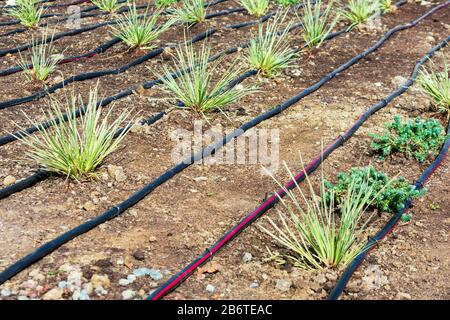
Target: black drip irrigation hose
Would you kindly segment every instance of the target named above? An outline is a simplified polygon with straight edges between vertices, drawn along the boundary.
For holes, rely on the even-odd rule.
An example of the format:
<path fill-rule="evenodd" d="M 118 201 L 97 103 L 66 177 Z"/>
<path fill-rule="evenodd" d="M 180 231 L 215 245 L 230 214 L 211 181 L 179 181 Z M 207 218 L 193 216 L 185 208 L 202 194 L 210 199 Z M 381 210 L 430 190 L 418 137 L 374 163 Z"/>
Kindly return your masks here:
<path fill-rule="evenodd" d="M 434 53 L 449 44 L 450 36 L 431 50 L 423 57 L 416 64 L 409 80 L 385 98 L 381 100 L 366 111 L 351 128 L 341 135 L 323 151 L 317 156 L 293 179 L 253 211 L 247 215 L 235 226 L 227 232 L 211 247 L 149 295 L 146 299 L 155 300 L 160 299 L 175 289 L 180 285 L 198 268 L 210 260 L 216 253 L 270 209 L 274 207 L 287 193 L 287 191 L 293 189 L 296 185 L 304 180 L 306 176 L 312 174 L 329 155 L 351 138 L 358 129 L 375 113 L 384 107 L 393 100 L 408 90 L 415 80 L 421 65 L 434 55 Z M 339 289 L 334 289 L 338 295 L 332 297 L 336 298 L 342 291 L 355 268 L 351 268 L 360 263 L 367 252 L 367 250 L 355 258 L 355 260 L 340 279 Z M 426 171 L 431 172 L 435 170 L 447 152 L 450 144 L 450 136 L 445 143 L 438 157 Z M 392 227 L 393 223 L 401 218 L 401 212 L 391 219 L 383 230 L 388 230 Z M 381 232 L 368 242 L 371 244 L 376 243 L 380 238 Z M 424 183 L 423 177 L 416 182 L 416 188 L 419 189 L 418 182 L 422 187 Z M 410 200 L 401 211 L 402 213 L 409 204 Z M 450 123 L 447 131 L 450 132 Z"/>
<path fill-rule="evenodd" d="M 376 44 L 338 68 L 319 82 L 320 86 L 314 85 L 306 89 L 295 97 L 290 99 L 284 103 L 244 124 L 238 129 L 224 137 L 222 141 L 211 145 L 198 152 L 193 154 L 182 162 L 169 169 L 157 178 L 149 183 L 141 189 L 133 193 L 130 197 L 99 215 L 72 229 L 44 244 L 31 253 L 8 267 L 0 273 L 0 285 L 16 274 L 23 270 L 52 252 L 59 247 L 76 237 L 85 233 L 99 225 L 118 216 L 126 210 L 142 200 L 155 189 L 197 161 L 205 157 L 213 154 L 224 145 L 235 138 L 241 135 L 246 131 L 263 121 L 268 119 L 288 108 L 303 97 L 315 91 L 339 73 L 343 71 L 377 49 L 394 33 L 414 26 L 434 12 L 447 6 L 450 1 L 443 4 L 436 6 L 432 9 L 409 24 L 401 25 L 389 30 Z"/>

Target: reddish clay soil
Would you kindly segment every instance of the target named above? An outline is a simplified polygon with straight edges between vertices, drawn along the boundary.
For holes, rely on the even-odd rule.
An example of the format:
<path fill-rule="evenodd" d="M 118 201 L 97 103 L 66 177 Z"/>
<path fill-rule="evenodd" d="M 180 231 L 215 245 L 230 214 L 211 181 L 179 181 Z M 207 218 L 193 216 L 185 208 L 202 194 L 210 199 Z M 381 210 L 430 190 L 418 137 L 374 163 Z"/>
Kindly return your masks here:
<path fill-rule="evenodd" d="M 272 178 L 261 173 L 261 164 L 231 165 L 212 165 L 194 164 L 168 181 L 120 216 L 73 240 L 0 286 L 11 293 L 1 299 L 56 298 L 48 292 L 71 277 L 79 277 L 78 287 L 62 289 L 63 299 L 79 298 L 80 289 L 88 291 L 90 299 L 124 299 L 124 291 L 132 290 L 136 299 L 144 297 L 200 254 L 259 204 L 276 186 Z M 99 170 L 100 180 L 68 184 L 63 178 L 53 177 L 0 201 L 0 271 L 44 243 L 124 200 L 173 165 L 171 153 L 176 143 L 169 136 L 176 129 L 193 130 L 193 122 L 203 118 L 187 110 L 174 110 L 154 125 L 137 127 L 126 137 L 120 150 L 111 155 Z M 355 122 L 362 113 L 397 87 L 400 77 L 407 78 L 418 60 L 429 50 L 448 35 L 450 28 L 450 8 L 436 12 L 414 28 L 398 32 L 379 49 L 279 115 L 258 125 L 257 129 L 278 129 L 280 137 L 279 158 L 295 172 L 301 171 L 300 155 L 306 164 L 320 152 L 322 144 L 326 145 Z M 450 299 L 449 249 L 450 163 L 448 157 L 428 182 L 426 196 L 413 202 L 411 222 L 399 226 L 374 249 L 355 274 L 343 295 L 342 299 Z M 247 229 L 165 299 L 324 299 L 342 270 L 300 271 L 291 267 L 280 267 L 271 262 L 266 248 L 277 249 L 272 240 L 257 227 L 268 222 L 264 217 Z M 414 20 L 431 7 L 409 2 L 395 12 L 381 16 L 379 27 L 352 31 L 327 42 L 310 52 L 302 52 L 291 68 L 270 80 L 255 75 L 244 81 L 243 86 L 257 86 L 260 91 L 225 109 L 226 117 L 219 113 L 209 114 L 203 128 L 222 128 L 228 132 L 314 83 L 327 73 L 373 44 L 387 29 Z M 338 149 L 323 163 L 323 176 L 335 182 L 335 173 L 370 164 L 392 176 L 399 174 L 413 182 L 431 162 L 431 157 L 422 164 L 398 155 L 382 161 L 371 151 L 368 133 L 383 130 L 383 124 L 394 116 L 436 118 L 445 126 L 447 120 L 433 110 L 428 99 L 414 86 L 368 120 L 346 144 Z M 167 55 L 161 55 L 121 74 L 75 83 L 51 95 L 61 99 L 72 90 L 86 97 L 90 88 L 98 84 L 101 96 L 108 96 L 153 79 L 162 64 L 172 63 Z M 127 51 L 121 43 L 108 51 L 92 58 L 58 67 L 57 80 L 84 72 L 118 67 L 145 53 Z M 115 102 L 114 112 L 133 107 L 143 118 L 167 109 L 163 93 L 156 87 L 149 90 L 138 90 L 133 95 Z M 25 148 L 20 142 L 0 147 L 0 184 L 8 174 L 22 180 L 37 168 L 23 159 Z M 46 108 L 46 99 L 41 99 L 0 111 L 2 135 L 17 128 L 12 122 L 24 126 L 29 124 L 26 117 L 43 120 L 42 108 Z M 68 56 L 82 53 L 109 39 L 108 26 L 55 42 L 55 47 Z M 221 30 L 208 40 L 214 53 L 245 42 L 256 32 L 257 26 L 235 30 Z M 0 101 L 23 96 L 40 89 L 23 82 L 21 73 L 0 78 Z M 192 29 L 190 34 L 196 34 L 211 28 L 255 19 L 244 12 L 211 19 Z M 139 277 L 132 283 L 123 286 L 119 282 L 140 267 L 160 270 L 163 278 Z M 28 42 L 31 32 L 0 39 L 0 49 Z M 175 27 L 159 39 L 161 45 L 183 41 L 182 28 Z M 224 58 L 222 73 L 230 62 L 243 65 L 245 49 Z M 110 165 L 121 167 L 127 179 L 119 182 L 107 172 Z M 210 12 L 239 7 L 232 0 L 210 7 Z M 14 66 L 19 55 L 10 55 L 0 59 L 1 68 Z M 375 233 L 391 215 L 384 213 L 368 229 Z M 303 44 L 297 30 L 291 34 L 292 47 Z M 281 166 L 275 175 L 279 181 L 288 181 L 288 176 Z M 445 48 L 436 57 L 450 57 L 450 48 Z M 89 23 L 105 21 L 108 17 L 89 18 Z M 100 282 L 105 291 L 89 291 Z M 315 182 L 320 175 L 319 170 L 311 176 Z M 276 212 L 272 210 L 265 214 L 274 218 Z M 289 284 L 282 289 L 276 282 Z M 215 290 L 206 290 L 207 285 L 213 285 Z"/>

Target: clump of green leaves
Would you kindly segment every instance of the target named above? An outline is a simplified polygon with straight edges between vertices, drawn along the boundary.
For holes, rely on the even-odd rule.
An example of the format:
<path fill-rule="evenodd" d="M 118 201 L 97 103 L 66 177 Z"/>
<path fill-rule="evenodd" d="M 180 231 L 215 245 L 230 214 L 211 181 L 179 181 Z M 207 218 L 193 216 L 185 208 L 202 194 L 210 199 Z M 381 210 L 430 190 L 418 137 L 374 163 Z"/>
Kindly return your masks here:
<path fill-rule="evenodd" d="M 51 73 L 53 73 L 56 68 L 57 64 L 63 59 L 63 55 L 54 53 L 53 42 L 52 43 L 53 35 L 51 40 L 46 43 L 47 31 L 45 31 L 41 41 L 32 38 L 31 61 L 27 60 L 20 53 L 20 60 L 18 64 L 24 72 L 25 77 L 30 81 L 31 80 L 45 81 Z M 29 67 L 31 64 L 31 68 Z"/>
<path fill-rule="evenodd" d="M 169 12 L 171 12 L 171 16 L 174 20 L 185 24 L 189 26 L 192 26 L 205 20 L 206 14 L 206 6 L 204 0 L 185 0 L 182 7 L 174 8 Z"/>
<path fill-rule="evenodd" d="M 148 8 L 147 9 L 143 16 L 140 16 L 137 11 L 135 3 L 130 8 L 129 12 L 122 17 L 120 17 L 116 26 L 111 26 L 111 31 L 113 35 L 119 38 L 131 49 L 138 48 L 146 50 L 152 49 L 155 47 L 152 43 L 159 35 L 167 30 L 174 22 L 170 20 L 162 25 L 157 25 L 161 15 L 160 11 L 154 12 L 151 17 L 147 16 Z"/>
<path fill-rule="evenodd" d="M 332 30 L 336 24 L 340 16 L 337 16 L 333 19 L 331 19 L 331 10 L 333 6 L 333 1 L 330 1 L 323 11 L 322 1 L 318 0 L 313 3 L 311 0 L 308 0 L 304 5 L 303 9 L 303 13 L 300 19 L 301 23 L 303 27 L 303 38 L 309 47 L 317 47 L 325 40 L 328 35 Z"/>
<path fill-rule="evenodd" d="M 368 185 L 372 188 L 373 198 L 371 205 L 381 211 L 393 213 L 402 209 L 406 200 L 420 197 L 425 193 L 425 189 L 418 191 L 403 177 L 394 178 L 390 180 L 386 174 L 380 171 L 375 170 L 374 166 L 359 168 L 352 168 L 349 173 L 340 172 L 337 176 L 338 181 L 335 185 L 325 180 L 325 185 L 327 189 L 326 198 L 327 202 L 334 201 L 339 204 L 343 202 L 351 185 L 354 184 L 353 188 L 358 191 L 365 186 L 365 181 L 368 180 Z"/>
<path fill-rule="evenodd" d="M 250 41 L 246 58 L 247 62 L 251 67 L 256 69 L 265 76 L 272 77 L 280 71 L 290 66 L 291 62 L 297 55 L 289 46 L 288 33 L 292 25 L 292 21 L 288 23 L 286 27 L 280 32 L 278 30 L 285 20 L 286 14 L 277 14 L 273 19 L 267 22 L 264 27 L 261 23 L 258 28 L 258 35 Z"/>
<path fill-rule="evenodd" d="M 120 8 L 124 6 L 124 4 L 119 3 L 119 0 L 91 0 L 91 2 L 95 5 L 102 11 L 108 12 L 109 13 L 113 13 L 120 9 Z"/>
<path fill-rule="evenodd" d="M 37 8 L 35 1 L 31 0 L 23 0 L 18 2 L 17 2 L 15 6 L 8 10 L 6 14 L 15 18 L 19 20 L 21 24 L 29 28 L 34 28 L 38 26 L 39 22 L 44 11 L 43 7 Z"/>
<path fill-rule="evenodd" d="M 178 0 L 155 0 L 155 5 L 158 9 L 159 8 L 167 7 L 174 4 L 178 2 Z"/>
<path fill-rule="evenodd" d="M 275 0 L 276 3 L 281 6 L 286 7 L 297 4 L 301 1 L 298 0 Z"/>
<path fill-rule="evenodd" d="M 248 13 L 257 17 L 260 17 L 264 15 L 267 11 L 269 7 L 269 0 L 239 0 L 240 4 L 246 9 Z"/>
<path fill-rule="evenodd" d="M 280 204 L 276 208 L 278 214 L 277 219 L 266 218 L 271 226 L 267 228 L 260 224 L 261 229 L 269 235 L 288 252 L 272 254 L 272 258 L 279 263 L 283 264 L 289 261 L 296 267 L 305 270 L 309 270 L 338 267 L 347 265 L 361 252 L 369 248 L 366 244 L 366 240 L 363 234 L 372 215 L 368 216 L 364 214 L 374 195 L 373 187 L 367 177 L 362 180 L 350 179 L 346 193 L 340 199 L 340 205 L 336 206 L 334 201 L 326 201 L 328 197 L 334 199 L 334 189 L 325 193 L 325 182 L 322 177 L 321 194 L 317 196 L 309 178 L 307 177 L 310 196 L 308 197 L 297 183 L 293 190 L 287 190 L 278 183 L 286 193 L 286 199 L 280 198 Z M 293 178 L 292 172 L 288 168 L 289 175 Z"/>
<path fill-rule="evenodd" d="M 344 8 L 340 10 L 340 14 L 345 18 L 351 23 L 350 28 L 352 28 L 368 21 L 370 17 L 380 10 L 380 3 L 376 0 L 349 0 L 347 4 Z"/>
<path fill-rule="evenodd" d="M 74 95 L 64 103 L 54 100 L 50 100 L 50 111 L 46 115 L 51 118 L 50 123 L 50 128 L 45 129 L 36 122 L 27 117 L 29 121 L 39 129 L 39 134 L 27 135 L 23 137 L 18 137 L 28 149 L 27 154 L 28 158 L 46 170 L 77 180 L 83 178 L 96 178 L 94 171 L 108 155 L 115 151 L 129 130 L 123 130 L 116 136 L 117 129 L 130 118 L 130 111 L 124 110 L 112 119 L 112 108 L 104 115 L 101 108 L 97 108 L 98 97 L 96 88 L 90 92 L 85 114 L 80 116 L 78 124 L 75 112 L 78 103 L 82 103 L 81 98 Z M 68 117 L 67 121 L 59 123 L 56 119 L 62 119 L 65 113 Z M 131 128 L 132 124 L 128 122 L 127 127 Z"/>
<path fill-rule="evenodd" d="M 380 153 L 381 158 L 383 159 L 393 153 L 398 152 L 402 153 L 410 157 L 414 157 L 417 161 L 422 162 L 431 154 L 435 154 L 440 148 L 446 137 L 444 129 L 436 119 L 432 119 L 424 120 L 420 118 L 416 118 L 413 120 L 409 119 L 405 122 L 401 121 L 399 116 L 395 116 L 393 122 L 385 123 L 386 131 L 381 135 L 373 133 L 369 133 L 369 137 L 373 139 L 371 143 L 372 148 Z"/>
<path fill-rule="evenodd" d="M 439 72 L 431 69 L 422 69 L 419 76 L 418 81 L 421 86 L 423 92 L 432 99 L 434 104 L 441 113 L 446 114 L 450 118 L 450 86 L 449 67 L 448 62 L 444 59 L 444 67 L 443 71 Z"/>
<path fill-rule="evenodd" d="M 173 59 L 174 66 L 170 67 L 165 64 L 162 67 L 163 72 L 156 75 L 162 79 L 162 85 L 163 89 L 171 94 L 170 100 L 182 103 L 184 107 L 192 109 L 202 114 L 215 110 L 222 110 L 222 107 L 235 102 L 247 95 L 256 91 L 254 88 L 245 88 L 229 87 L 229 83 L 239 75 L 240 75 L 243 69 L 235 62 L 226 70 L 220 71 L 219 69 L 223 64 L 223 57 L 216 60 L 210 64 L 209 63 L 211 49 L 204 44 L 199 52 L 194 51 L 192 44 L 185 43 L 184 45 L 178 48 Z M 173 76 L 183 69 L 183 73 L 179 77 Z M 188 69 L 192 69 L 189 73 Z"/>

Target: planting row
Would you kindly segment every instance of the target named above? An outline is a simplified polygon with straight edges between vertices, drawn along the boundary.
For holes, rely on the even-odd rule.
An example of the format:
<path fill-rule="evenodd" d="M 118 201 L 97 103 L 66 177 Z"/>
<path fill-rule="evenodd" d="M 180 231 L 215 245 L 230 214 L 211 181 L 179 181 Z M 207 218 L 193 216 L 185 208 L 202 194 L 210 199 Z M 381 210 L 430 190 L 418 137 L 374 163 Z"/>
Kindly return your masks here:
<path fill-rule="evenodd" d="M 167 69 L 165 73 L 178 70 L 184 70 L 191 66 L 196 66 L 192 72 L 177 78 L 170 77 L 164 78 L 163 85 L 165 91 L 171 93 L 176 103 L 183 102 L 183 106 L 197 111 L 201 114 L 206 114 L 216 109 L 213 105 L 220 104 L 217 106 L 221 109 L 229 103 L 257 89 L 255 88 L 237 87 L 229 87 L 228 85 L 232 77 L 223 82 L 221 86 L 214 85 L 215 79 L 207 72 L 210 70 L 206 63 L 210 51 L 202 45 L 201 50 L 195 51 L 190 45 L 186 45 L 174 53 L 175 58 L 174 65 L 179 67 L 173 70 Z M 374 142 L 374 149 L 378 148 L 383 156 L 389 155 L 389 148 L 393 151 L 401 151 L 406 150 L 417 158 L 424 159 L 429 152 L 434 152 L 441 141 L 442 143 L 443 135 L 438 132 L 436 123 L 417 120 L 413 123 L 402 124 L 398 120 L 388 128 L 396 128 L 391 133 L 387 133 L 383 136 L 373 136 Z M 275 75 L 288 65 L 295 53 L 290 50 L 287 46 L 280 46 L 280 43 L 286 45 L 285 39 L 287 32 L 276 33 L 266 31 L 271 26 L 277 25 L 275 23 L 267 25 L 266 29 L 260 27 L 259 37 L 252 41 L 248 51 L 248 58 L 252 56 L 251 48 L 253 42 L 255 61 L 259 62 L 263 60 L 270 61 L 258 69 L 260 74 L 269 77 Z M 437 139 L 430 139 L 430 143 L 425 146 L 425 151 L 420 151 L 416 150 L 408 144 L 412 136 L 417 133 L 420 128 L 424 128 L 427 133 L 422 136 L 431 136 L 428 129 L 435 133 Z M 67 126 L 61 125 L 54 127 L 54 131 L 49 130 L 39 138 L 35 137 L 37 141 L 44 141 L 44 145 L 46 145 L 44 136 L 48 137 L 59 144 L 58 139 L 52 139 L 55 137 L 64 135 L 63 131 L 70 132 L 79 132 L 80 128 L 74 125 L 74 118 L 73 121 L 68 121 Z M 389 194 L 396 194 L 407 197 L 414 196 L 419 196 L 406 187 L 405 183 L 398 182 L 398 185 L 403 185 L 406 189 L 397 190 L 388 188 Z M 92 119 L 96 118 L 98 110 L 92 109 L 93 111 L 86 113 L 81 120 L 85 129 L 87 123 L 95 124 Z M 395 133 L 400 137 L 396 140 L 402 140 L 401 136 L 409 136 L 406 139 L 406 147 L 399 142 L 401 141 L 395 141 L 395 148 L 391 145 L 387 144 L 386 141 L 390 142 Z M 326 187 L 337 195 L 340 192 L 346 194 L 342 191 L 346 188 L 343 181 L 341 186 L 336 186 L 336 190 L 330 184 Z M 423 85 L 429 87 L 430 79 L 442 79 L 441 75 L 437 76 L 437 72 L 432 68 L 428 73 L 428 85 Z M 273 50 L 262 50 L 256 45 L 264 43 L 264 39 L 270 40 L 268 42 Z M 99 128 L 106 128 L 104 132 L 109 134 L 114 130 L 106 130 L 108 127 L 108 121 L 104 119 L 104 122 L 97 121 Z M 278 14 L 273 21 L 282 21 L 286 16 Z M 433 87 L 442 87 L 442 82 L 434 82 Z M 84 173 L 83 178 L 92 177 L 90 173 Z M 95 89 L 92 92 L 92 100 L 95 101 Z M 314 5 L 309 5 L 304 8 L 315 9 Z M 421 79 L 426 79 L 426 74 L 422 73 Z M 385 204 L 385 208 L 389 208 L 389 204 Z M 283 54 L 289 58 L 283 59 Z M 201 110 L 199 106 L 207 107 Z M 377 173 L 376 177 L 383 177 Z M 353 178 L 344 178 L 353 181 Z M 443 107 L 444 113 L 447 107 Z M 106 135 L 98 135 L 103 138 Z M 112 137 L 108 141 L 113 142 Z M 52 134 L 59 131 L 59 134 Z M 211 80 L 205 82 L 204 79 Z M 89 133 L 89 129 L 84 132 Z M 334 197 L 329 197 L 326 199 L 331 199 Z M 274 28 L 273 31 L 280 29 Z M 266 59 L 260 59 L 260 56 Z M 217 84 L 222 83 L 219 80 Z M 415 140 L 421 140 L 416 137 Z M 61 116 L 61 112 L 57 115 Z"/>

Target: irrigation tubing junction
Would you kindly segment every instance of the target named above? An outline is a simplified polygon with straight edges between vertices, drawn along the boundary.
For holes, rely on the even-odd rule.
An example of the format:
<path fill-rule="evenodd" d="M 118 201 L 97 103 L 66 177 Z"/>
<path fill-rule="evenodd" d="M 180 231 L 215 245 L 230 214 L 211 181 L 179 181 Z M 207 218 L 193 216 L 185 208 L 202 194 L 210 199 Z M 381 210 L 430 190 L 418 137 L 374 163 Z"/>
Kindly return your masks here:
<path fill-rule="evenodd" d="M 118 216 L 126 210 L 142 200 L 155 189 L 197 161 L 214 153 L 228 142 L 241 135 L 246 131 L 260 123 L 280 113 L 297 102 L 304 97 L 319 89 L 324 84 L 331 80 L 339 73 L 345 70 L 379 48 L 395 33 L 402 30 L 414 27 L 421 21 L 433 13 L 447 6 L 450 1 L 444 3 L 436 6 L 410 23 L 399 25 L 391 29 L 386 33 L 371 47 L 343 64 L 327 75 L 314 85 L 302 91 L 298 94 L 274 108 L 245 123 L 233 132 L 223 137 L 222 141 L 210 145 L 199 152 L 195 153 L 180 163 L 171 168 L 139 190 L 133 193 L 130 197 L 101 214 L 66 232 L 41 246 L 21 259 L 12 264 L 0 273 L 0 285 L 21 271 L 25 269 L 52 252 L 59 247 L 78 236 L 83 234 L 101 224 Z M 209 258 L 204 258 L 205 262 Z M 228 237 L 232 237 L 231 233 Z"/>
<path fill-rule="evenodd" d="M 417 76 L 420 66 L 433 56 L 435 52 L 449 44 L 450 36 L 433 48 L 423 57 L 417 62 L 409 79 L 402 85 L 399 88 L 370 108 L 363 114 L 359 118 L 347 131 L 335 139 L 333 143 L 329 145 L 304 168 L 297 176 L 245 217 L 234 227 L 227 232 L 211 247 L 149 295 L 147 299 L 155 300 L 160 299 L 175 289 L 182 283 L 199 267 L 204 264 L 216 254 L 216 253 L 270 209 L 292 189 L 308 175 L 314 172 L 326 158 L 346 141 L 351 138 L 358 129 L 375 113 L 386 106 L 393 100 L 408 90 L 413 83 Z M 336 298 L 340 294 L 356 268 L 368 252 L 366 251 L 361 253 L 349 267 L 341 278 L 330 296 Z M 386 233 L 384 230 L 389 230 L 395 222 L 399 220 L 404 210 L 410 204 L 410 200 L 406 202 L 404 209 L 391 218 L 387 225 L 368 243 L 373 244 L 380 240 L 382 235 Z M 450 142 L 450 136 L 442 148 L 440 153 L 434 162 L 426 171 L 428 178 L 441 162 L 448 150 Z M 425 172 L 415 185 L 417 189 L 423 188 Z M 448 131 L 450 134 L 450 122 Z"/>

